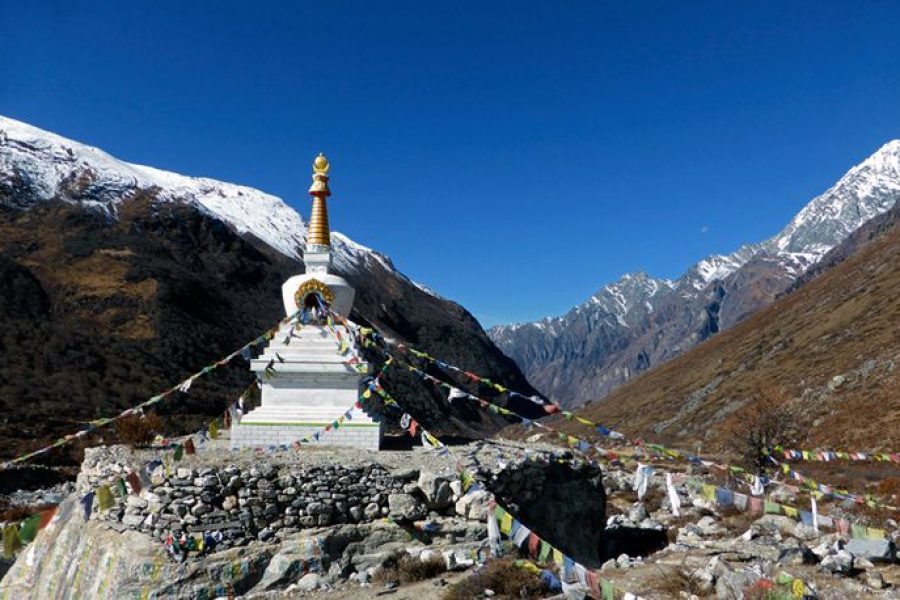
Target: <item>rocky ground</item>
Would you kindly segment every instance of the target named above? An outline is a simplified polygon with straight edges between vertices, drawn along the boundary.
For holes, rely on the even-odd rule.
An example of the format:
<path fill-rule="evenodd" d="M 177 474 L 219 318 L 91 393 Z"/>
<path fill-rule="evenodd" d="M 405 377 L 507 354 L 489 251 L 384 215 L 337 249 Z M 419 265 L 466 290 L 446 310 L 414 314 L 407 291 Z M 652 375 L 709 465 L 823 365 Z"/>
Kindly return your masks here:
<path fill-rule="evenodd" d="M 900 598 L 900 574 L 896 546 L 900 533 L 896 520 L 879 520 L 890 539 L 882 541 L 856 541 L 824 529 L 819 531 L 782 515 L 751 516 L 701 498 L 698 483 L 715 481 L 713 473 L 685 472 L 675 479 L 682 514 L 673 515 L 662 477 L 653 478 L 642 501 L 636 502 L 632 471 L 608 465 L 599 488 L 599 469 L 574 461 L 572 453 L 536 442 L 491 441 L 453 447 L 451 460 L 424 449 L 376 453 L 327 447 L 269 454 L 231 453 L 211 445 L 177 463 L 169 473 L 154 465 L 140 493 L 117 499 L 113 509 L 95 512 L 85 523 L 79 498 L 160 456 L 160 451 L 135 451 L 119 446 L 89 451 L 71 495 L 60 504 L 59 517 L 26 549 L 0 585 L 0 598 L 42 598 L 66 590 L 60 597 L 130 597 L 152 592 L 163 598 L 208 598 L 236 596 L 259 599 L 308 598 L 442 598 L 459 583 L 471 579 L 489 557 L 486 525 L 487 491 L 464 495 L 457 473 L 458 464 L 487 484 L 503 506 L 555 545 L 623 590 L 645 598 L 775 598 L 766 587 L 784 573 L 797 580 L 792 590 L 811 598 Z M 224 535 L 214 550 L 173 552 L 163 543 L 168 534 L 200 536 L 215 532 Z M 404 554 L 414 562 L 442 565 L 420 582 L 385 569 Z M 58 487 L 45 493 L 30 492 L 29 498 L 39 504 L 70 489 Z M 800 503 L 781 491 L 778 501 Z M 790 594 L 792 587 L 776 585 L 775 592 Z M 517 559 L 517 549 L 506 543 L 508 555 Z M 493 590 L 480 588 L 481 597 L 491 597 Z M 546 591 L 536 597 L 552 597 L 560 592 Z"/>

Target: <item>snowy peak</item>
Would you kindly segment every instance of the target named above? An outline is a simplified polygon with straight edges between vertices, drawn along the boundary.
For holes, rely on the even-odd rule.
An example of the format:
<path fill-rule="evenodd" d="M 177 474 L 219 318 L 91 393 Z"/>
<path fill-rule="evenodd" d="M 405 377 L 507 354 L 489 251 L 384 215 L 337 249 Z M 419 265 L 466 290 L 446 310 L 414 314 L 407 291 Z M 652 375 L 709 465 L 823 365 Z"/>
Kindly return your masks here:
<path fill-rule="evenodd" d="M 301 259 L 308 227 L 301 216 L 280 198 L 252 188 L 201 177 L 192 177 L 119 160 L 101 150 L 0 115 L 0 199 L 5 190 L 14 191 L 19 203 L 23 197 L 32 203 L 57 199 L 77 204 L 115 216 L 119 205 L 140 191 L 152 192 L 155 201 L 186 203 L 232 226 L 239 233 L 252 235 L 282 254 L 294 259 Z M 332 232 L 333 262 L 344 273 L 363 273 L 374 265 L 408 281 L 433 297 L 438 295 L 426 287 L 407 278 L 396 270 L 388 257 L 337 232 Z"/>
<path fill-rule="evenodd" d="M 713 281 L 724 279 L 739 269 L 756 256 L 763 247 L 759 244 L 746 244 L 730 255 L 712 255 L 700 261 L 689 269 L 677 280 L 677 286 L 683 293 L 691 294 L 704 289 Z"/>
<path fill-rule="evenodd" d="M 802 262 L 815 262 L 868 220 L 890 209 L 894 204 L 900 191 L 900 140 L 893 140 L 883 146 L 860 164 L 852 168 L 832 187 L 808 203 L 780 233 L 766 243 L 774 253 L 785 255 L 801 255 L 797 259 Z"/>
<path fill-rule="evenodd" d="M 616 282 L 603 287 L 585 303 L 578 307 L 576 311 L 588 309 L 602 309 L 605 313 L 614 317 L 618 324 L 627 327 L 644 315 L 653 311 L 653 299 L 669 292 L 673 289 L 673 284 L 670 280 L 652 278 L 642 271 L 632 274 L 625 274 Z"/>
<path fill-rule="evenodd" d="M 119 204 L 139 190 L 153 191 L 157 201 L 193 204 L 203 211 L 228 223 L 240 234 L 252 234 L 286 256 L 299 260 L 305 242 L 306 226 L 299 214 L 280 199 L 252 188 L 204 178 L 191 177 L 118 160 L 100 149 L 76 142 L 12 119 L 0 116 L 0 188 L 27 184 L 34 202 L 58 198 L 115 215 Z"/>

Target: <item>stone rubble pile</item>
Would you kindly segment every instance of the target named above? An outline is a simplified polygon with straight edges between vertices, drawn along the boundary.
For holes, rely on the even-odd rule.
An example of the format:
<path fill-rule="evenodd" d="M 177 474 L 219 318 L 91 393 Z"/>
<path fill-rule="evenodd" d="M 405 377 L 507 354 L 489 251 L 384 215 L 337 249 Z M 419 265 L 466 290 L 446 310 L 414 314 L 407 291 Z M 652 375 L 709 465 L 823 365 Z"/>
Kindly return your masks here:
<path fill-rule="evenodd" d="M 673 515 L 664 484 L 654 479 L 644 501 L 633 502 L 632 473 L 611 467 L 605 475 L 608 496 L 618 512 L 608 517 L 605 537 L 608 542 L 618 537 L 632 543 L 632 548 L 622 547 L 622 552 L 610 551 L 600 570 L 607 575 L 617 573 L 635 583 L 654 576 L 663 565 L 678 570 L 701 592 L 722 599 L 742 597 L 745 590 L 765 578 L 774 579 L 779 572 L 786 571 L 807 581 L 804 593 L 806 598 L 883 597 L 900 597 L 897 587 L 900 582 L 900 525 L 894 520 L 879 521 L 887 530 L 887 540 L 854 539 L 823 528 L 816 532 L 813 527 L 783 515 L 754 516 L 719 506 L 699 496 L 699 492 L 683 482 L 675 485 L 681 506 L 679 516 Z M 656 534 L 667 537 L 661 549 L 641 544 L 640 540 L 652 540 Z M 781 491 L 775 495 L 780 502 L 797 503 L 789 492 Z M 849 506 L 839 506 L 831 510 L 849 510 Z M 886 574 L 895 582 L 892 587 L 885 579 Z"/>

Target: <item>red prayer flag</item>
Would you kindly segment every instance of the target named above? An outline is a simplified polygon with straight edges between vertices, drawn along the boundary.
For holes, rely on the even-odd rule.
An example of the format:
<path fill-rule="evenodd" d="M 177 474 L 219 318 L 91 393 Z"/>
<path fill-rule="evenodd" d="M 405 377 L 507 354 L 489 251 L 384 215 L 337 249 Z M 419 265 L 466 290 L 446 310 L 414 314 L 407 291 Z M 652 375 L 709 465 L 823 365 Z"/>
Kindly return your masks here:
<path fill-rule="evenodd" d="M 45 528 L 53 518 L 57 511 L 57 507 L 55 506 L 40 512 L 40 519 L 38 527 L 39 530 Z"/>
<path fill-rule="evenodd" d="M 131 487 L 132 493 L 136 495 L 139 494 L 142 488 L 139 476 L 133 470 L 126 476 L 126 480 Z"/>
<path fill-rule="evenodd" d="M 537 555 L 541 540 L 534 532 L 529 534 L 528 545 L 529 553 L 533 556 Z"/>

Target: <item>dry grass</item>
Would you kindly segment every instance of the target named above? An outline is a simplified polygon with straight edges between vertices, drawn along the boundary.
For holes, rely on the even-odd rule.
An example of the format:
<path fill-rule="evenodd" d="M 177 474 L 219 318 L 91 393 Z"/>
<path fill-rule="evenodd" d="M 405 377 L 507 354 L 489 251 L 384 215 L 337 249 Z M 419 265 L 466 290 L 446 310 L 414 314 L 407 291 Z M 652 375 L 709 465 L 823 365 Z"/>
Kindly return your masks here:
<path fill-rule="evenodd" d="M 406 584 L 433 578 L 446 571 L 446 564 L 442 557 L 436 556 L 424 561 L 403 552 L 391 558 L 374 573 L 372 578 L 375 583 L 382 584 L 389 583 Z"/>
<path fill-rule="evenodd" d="M 710 598 L 710 591 L 704 586 L 704 582 L 689 569 L 682 567 L 661 567 L 657 573 L 646 578 L 642 585 L 641 593 L 659 595 L 668 598 L 676 598 L 688 596 L 695 596 L 699 598 Z"/>
<path fill-rule="evenodd" d="M 162 419 L 154 412 L 149 412 L 142 416 L 137 416 L 121 419 L 115 422 L 115 429 L 118 440 L 122 443 L 133 445 L 143 445 L 152 441 L 157 434 L 161 434 L 164 430 L 164 424 Z"/>
<path fill-rule="evenodd" d="M 43 503 L 31 506 L 17 506 L 8 508 L 4 510 L 0 511 L 0 522 L 5 522 L 9 523 L 19 521 L 57 505 Z"/>
<path fill-rule="evenodd" d="M 493 598 L 506 600 L 521 599 L 527 600 L 545 597 L 550 592 L 542 583 L 538 575 L 529 571 L 515 566 L 510 560 L 491 560 L 483 568 L 459 582 L 449 587 L 441 600 L 470 600 L 483 597 L 483 592 L 488 589 L 494 592 Z"/>

